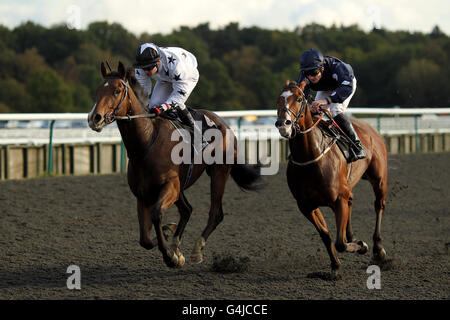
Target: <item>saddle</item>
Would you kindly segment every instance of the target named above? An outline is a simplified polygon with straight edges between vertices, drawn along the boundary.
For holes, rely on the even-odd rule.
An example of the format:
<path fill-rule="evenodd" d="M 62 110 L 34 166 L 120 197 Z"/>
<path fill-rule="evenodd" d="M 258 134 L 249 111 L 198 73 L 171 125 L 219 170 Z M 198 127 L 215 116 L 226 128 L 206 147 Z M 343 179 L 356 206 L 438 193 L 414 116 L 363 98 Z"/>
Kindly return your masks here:
<path fill-rule="evenodd" d="M 204 143 L 198 151 L 194 144 L 194 132 L 193 128 L 183 123 L 178 114 L 176 110 L 170 110 L 160 115 L 160 117 L 167 119 L 175 128 L 180 134 L 183 138 L 183 140 L 191 142 L 191 152 L 192 156 L 203 151 L 206 146 Z M 209 117 L 202 113 L 187 106 L 188 111 L 190 112 L 193 117 L 194 121 L 201 122 L 202 136 L 206 130 L 213 128 L 220 129 Z M 187 137 L 186 130 L 190 136 L 191 137 Z M 208 143 L 212 143 L 209 140 Z M 183 129 L 185 130 L 178 130 Z"/>
<path fill-rule="evenodd" d="M 336 143 L 346 160 L 348 161 L 350 157 L 352 142 L 341 131 L 335 124 L 333 120 L 326 120 L 320 119 L 318 126 L 324 135 L 336 140 Z"/>
<path fill-rule="evenodd" d="M 200 121 L 202 124 L 202 134 L 207 130 L 213 128 L 218 128 L 214 122 L 208 117 L 204 114 L 194 109 L 187 107 L 188 111 L 190 112 L 193 117 L 195 121 Z M 185 125 L 179 117 L 176 110 L 168 110 L 168 111 L 159 116 L 169 120 L 170 120 L 175 127 L 187 130 L 193 135 L 193 129 L 189 126 Z"/>

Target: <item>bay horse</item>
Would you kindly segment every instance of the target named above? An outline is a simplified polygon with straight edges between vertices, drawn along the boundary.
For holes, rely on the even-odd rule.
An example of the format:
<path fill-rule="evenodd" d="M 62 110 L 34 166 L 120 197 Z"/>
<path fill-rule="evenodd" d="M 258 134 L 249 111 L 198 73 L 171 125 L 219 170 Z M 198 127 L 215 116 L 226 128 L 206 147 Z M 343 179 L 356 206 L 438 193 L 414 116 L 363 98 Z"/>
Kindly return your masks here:
<path fill-rule="evenodd" d="M 353 200 L 352 188 L 362 179 L 366 179 L 371 183 L 375 196 L 375 205 L 376 218 L 375 231 L 373 235 L 373 261 L 382 263 L 386 257 L 386 252 L 382 245 L 380 230 L 382 217 L 386 204 L 385 199 L 387 191 L 387 151 L 382 136 L 364 120 L 352 119 L 352 123 L 359 136 L 367 154 L 366 158 L 349 164 L 332 138 L 324 135 L 317 125 L 318 121 L 314 122 L 307 100 L 303 93 L 306 84 L 303 80 L 300 84 L 286 81 L 284 86 L 277 100 L 277 117 L 276 126 L 283 137 L 288 138 L 291 155 L 287 168 L 287 182 L 290 190 L 297 202 L 298 207 L 303 214 L 316 228 L 326 248 L 331 261 L 331 278 L 337 278 L 341 263 L 335 251 L 357 252 L 363 254 L 368 251 L 368 246 L 354 237 L 351 225 L 351 215 Z M 337 233 L 334 246 L 324 218 L 319 208 L 322 206 L 330 207 L 335 215 Z"/>
<path fill-rule="evenodd" d="M 191 257 L 192 263 L 200 263 L 203 259 L 202 251 L 209 236 L 223 219 L 222 201 L 226 182 L 230 175 L 241 189 L 254 190 L 260 177 L 260 167 L 256 165 L 237 164 L 237 140 L 225 121 L 212 112 L 204 110 L 197 110 L 210 118 L 221 132 L 224 157 L 229 148 L 234 148 L 232 163 L 215 163 L 207 165 L 203 159 L 200 163 L 191 165 L 186 163 L 176 164 L 171 160 L 171 150 L 179 141 L 171 141 L 171 135 L 175 128 L 168 120 L 161 117 L 151 117 L 144 107 L 148 99 L 134 76 L 133 69 L 125 70 L 124 64 L 119 62 L 117 71 L 107 70 L 102 61 L 101 70 L 104 81 L 97 87 L 95 104 L 88 116 L 88 122 L 91 129 L 99 132 L 115 120 L 126 148 L 129 160 L 127 174 L 129 187 L 137 200 L 137 210 L 140 229 L 140 245 L 146 249 L 152 249 L 157 245 L 167 266 L 173 268 L 181 268 L 186 261 L 180 250 L 180 245 L 183 232 L 193 211 L 183 191 L 193 185 L 205 170 L 210 177 L 211 203 L 207 225 L 195 245 Z M 162 221 L 162 214 L 174 204 L 178 207 L 180 218 L 179 223 L 168 226 L 174 233 L 170 247 Z M 155 226 L 156 238 L 150 239 L 151 226 Z M 226 143 L 227 138 L 235 144 Z"/>

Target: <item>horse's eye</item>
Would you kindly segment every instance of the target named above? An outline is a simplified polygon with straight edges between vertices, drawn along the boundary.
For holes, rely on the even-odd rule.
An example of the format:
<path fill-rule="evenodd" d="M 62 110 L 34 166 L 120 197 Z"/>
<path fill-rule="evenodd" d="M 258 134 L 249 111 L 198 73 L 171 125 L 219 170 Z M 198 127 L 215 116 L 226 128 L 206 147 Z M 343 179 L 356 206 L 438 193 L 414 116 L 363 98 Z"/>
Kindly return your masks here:
<path fill-rule="evenodd" d="M 120 94 L 121 90 L 119 89 L 115 89 L 114 92 L 115 96 L 116 95 Z"/>

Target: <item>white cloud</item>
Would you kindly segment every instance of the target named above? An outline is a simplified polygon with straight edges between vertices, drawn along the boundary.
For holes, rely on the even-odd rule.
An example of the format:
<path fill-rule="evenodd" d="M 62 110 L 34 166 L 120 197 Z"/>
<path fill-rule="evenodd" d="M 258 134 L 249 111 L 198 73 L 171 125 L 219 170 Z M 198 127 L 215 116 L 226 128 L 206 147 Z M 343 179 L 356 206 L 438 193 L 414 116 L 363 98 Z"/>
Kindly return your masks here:
<path fill-rule="evenodd" d="M 368 31 L 374 22 L 390 30 L 404 30 L 428 32 L 437 24 L 445 33 L 450 34 L 450 14 L 446 0 L 400 0 L 395 2 L 391 0 L 326 0 L 322 1 L 304 0 L 193 0 L 186 1 L 174 0 L 98 0 L 57 0 L 17 0 L 0 6 L 0 23 L 12 28 L 27 20 L 31 20 L 45 26 L 49 26 L 56 23 L 65 23 L 69 19 L 67 8 L 72 5 L 79 6 L 81 27 L 85 29 L 90 22 L 103 20 L 120 23 L 127 29 L 136 34 L 144 32 L 153 33 L 159 32 L 168 33 L 182 25 L 195 26 L 201 23 L 209 22 L 212 28 L 221 27 L 231 22 L 238 22 L 242 27 L 255 25 L 263 28 L 292 30 L 298 26 L 313 22 L 329 26 L 334 23 L 348 25 L 356 23 Z"/>

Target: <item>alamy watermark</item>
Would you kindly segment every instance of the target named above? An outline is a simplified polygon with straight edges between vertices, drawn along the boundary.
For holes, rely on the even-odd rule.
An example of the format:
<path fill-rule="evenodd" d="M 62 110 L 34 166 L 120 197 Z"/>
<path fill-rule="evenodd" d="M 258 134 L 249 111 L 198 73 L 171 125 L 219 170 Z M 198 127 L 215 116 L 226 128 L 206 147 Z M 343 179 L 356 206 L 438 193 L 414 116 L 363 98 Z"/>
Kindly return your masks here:
<path fill-rule="evenodd" d="M 369 290 L 377 289 L 381 289 L 381 271 L 379 266 L 375 265 L 371 265 L 367 268 L 366 273 L 371 274 L 368 278 L 366 282 L 366 285 Z"/>
<path fill-rule="evenodd" d="M 75 5 L 71 4 L 73 5 L 69 5 L 66 9 L 66 17 L 67 15 L 66 21 L 66 25 L 68 29 L 77 29 L 77 30 L 81 29 L 81 9 L 79 6 Z"/>
<path fill-rule="evenodd" d="M 191 146 L 192 142 L 191 134 L 186 129 L 179 129 L 172 132 L 171 141 L 180 141 L 173 148 L 171 152 L 171 159 L 174 164 L 199 164 L 204 163 L 209 164 L 245 164 L 244 155 L 245 151 L 242 144 L 235 145 L 234 135 L 232 130 L 227 128 L 224 136 L 221 130 L 214 128 L 206 129 L 202 136 L 201 131 L 201 122 L 196 121 L 196 125 L 200 130 L 194 130 L 193 144 L 194 148 L 194 154 L 192 154 Z M 261 166 L 261 175 L 274 175 L 278 173 L 279 167 L 279 139 L 270 139 L 270 131 L 259 130 L 255 134 L 257 137 L 257 141 L 262 141 L 257 149 L 255 145 L 253 152 L 258 151 L 257 157 Z M 202 150 L 203 140 L 211 142 Z M 270 155 L 267 145 L 267 141 L 270 141 Z"/>
<path fill-rule="evenodd" d="M 70 274 L 66 282 L 67 288 L 70 290 L 75 290 L 73 289 L 80 290 L 81 288 L 81 271 L 79 266 L 75 265 L 71 265 L 67 268 L 66 273 Z"/>
<path fill-rule="evenodd" d="M 381 11 L 379 7 L 375 5 L 371 5 L 367 7 L 366 8 L 365 12 L 366 16 L 366 20 L 365 23 L 368 30 L 376 29 L 380 29 L 381 27 Z"/>

